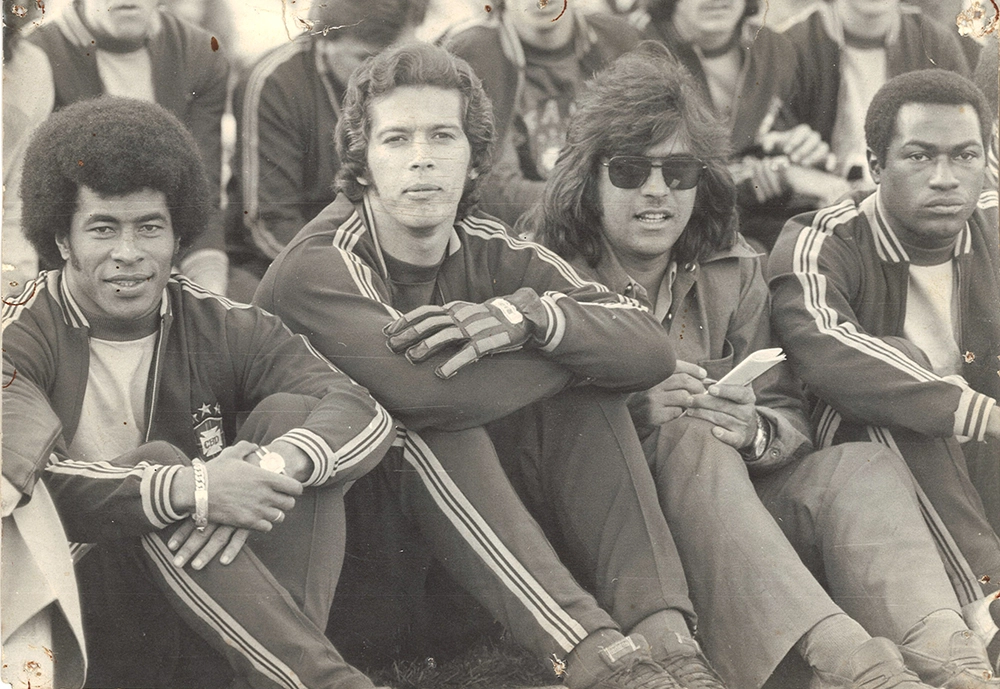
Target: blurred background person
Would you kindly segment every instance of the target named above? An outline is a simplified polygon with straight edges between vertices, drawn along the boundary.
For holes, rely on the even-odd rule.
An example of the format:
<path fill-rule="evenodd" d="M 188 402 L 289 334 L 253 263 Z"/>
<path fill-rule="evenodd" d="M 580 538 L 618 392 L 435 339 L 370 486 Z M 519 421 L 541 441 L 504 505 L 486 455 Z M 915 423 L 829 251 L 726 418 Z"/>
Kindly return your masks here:
<path fill-rule="evenodd" d="M 494 105 L 498 147 L 495 166 L 482 188 L 481 209 L 512 224 L 541 198 L 544 183 L 564 144 L 567 122 L 574 110 L 577 91 L 588 78 L 639 43 L 639 32 L 625 19 L 601 13 L 583 14 L 573 2 L 526 0 L 503 0 L 493 5 L 487 22 L 465 28 L 457 26 L 445 41 L 447 48 L 470 63 Z"/>
<path fill-rule="evenodd" d="M 24 153 L 33 132 L 46 118 L 53 108 L 55 92 L 52 70 L 42 50 L 29 42 L 23 40 L 25 34 L 42 19 L 42 12 L 35 3 L 28 3 L 15 12 L 12 3 L 3 3 L 3 78 L 2 101 L 3 147 L 2 282 L 0 292 L 3 296 L 20 293 L 25 283 L 38 273 L 38 255 L 21 231 L 21 202 L 18 194 Z"/>
<path fill-rule="evenodd" d="M 248 302 L 271 261 L 308 221 L 335 199 L 333 183 L 339 165 L 332 136 L 340 113 L 340 106 L 349 76 L 363 60 L 396 41 L 411 38 L 414 30 L 424 18 L 427 0 L 333 0 L 312 5 L 308 31 L 264 54 L 239 81 L 234 94 L 233 110 L 237 120 L 237 143 L 228 190 L 227 249 L 232 267 L 230 297 Z"/>
<path fill-rule="evenodd" d="M 901 0 L 826 0 L 816 4 L 790 20 L 784 32 L 796 47 L 800 72 L 797 114 L 829 143 L 838 163 L 838 172 L 870 192 L 874 187 L 868 168 L 864 129 L 865 113 L 876 91 L 893 76 L 918 69 L 943 68 L 968 77 L 970 70 L 955 24 L 942 25 Z"/>
<path fill-rule="evenodd" d="M 708 102 L 727 125 L 734 154 L 731 170 L 738 184 L 741 231 L 759 247 L 769 251 L 786 220 L 797 213 L 830 203 L 851 189 L 844 180 L 826 171 L 833 163 L 829 147 L 815 130 L 799 121 L 793 110 L 799 86 L 798 63 L 795 48 L 788 39 L 765 26 L 754 25 L 748 20 L 758 13 L 758 0 L 648 0 L 649 22 L 645 30 L 646 37 L 662 42 L 696 78 Z"/>

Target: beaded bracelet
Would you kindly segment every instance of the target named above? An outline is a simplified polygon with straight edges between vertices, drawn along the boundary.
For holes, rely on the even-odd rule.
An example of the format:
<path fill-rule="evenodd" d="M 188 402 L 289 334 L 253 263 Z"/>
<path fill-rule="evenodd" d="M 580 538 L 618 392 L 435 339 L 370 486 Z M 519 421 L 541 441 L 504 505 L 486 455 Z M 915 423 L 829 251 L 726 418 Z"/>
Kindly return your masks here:
<path fill-rule="evenodd" d="M 192 467 L 194 471 L 194 477 L 195 489 L 194 493 L 195 503 L 195 511 L 193 517 L 195 525 L 199 531 L 204 531 L 208 523 L 208 479 L 207 468 L 204 461 L 199 458 L 192 459 Z"/>

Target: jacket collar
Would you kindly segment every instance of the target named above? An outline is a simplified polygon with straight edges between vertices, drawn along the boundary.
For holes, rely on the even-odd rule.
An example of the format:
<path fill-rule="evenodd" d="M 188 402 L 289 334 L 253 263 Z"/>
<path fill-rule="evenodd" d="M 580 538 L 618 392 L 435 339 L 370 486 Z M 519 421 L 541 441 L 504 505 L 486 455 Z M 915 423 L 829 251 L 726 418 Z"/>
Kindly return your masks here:
<path fill-rule="evenodd" d="M 865 215 L 871 229 L 877 254 L 882 261 L 888 263 L 910 263 L 910 258 L 905 248 L 895 232 L 886 220 L 886 215 L 880 193 L 881 189 L 877 188 L 875 192 L 859 203 L 859 210 Z M 953 256 L 958 257 L 972 252 L 972 233 L 967 221 L 955 244 Z"/>
<path fill-rule="evenodd" d="M 593 271 L 599 281 L 615 292 L 638 300 L 648 307 L 651 302 L 645 288 L 629 276 L 605 239 L 601 260 Z M 674 264 L 673 274 L 677 276 L 690 275 L 692 282 L 697 280 L 699 265 L 706 265 L 718 261 L 729 259 L 752 258 L 760 255 L 739 235 L 732 247 L 713 253 L 701 262 L 689 262 L 681 266 Z"/>

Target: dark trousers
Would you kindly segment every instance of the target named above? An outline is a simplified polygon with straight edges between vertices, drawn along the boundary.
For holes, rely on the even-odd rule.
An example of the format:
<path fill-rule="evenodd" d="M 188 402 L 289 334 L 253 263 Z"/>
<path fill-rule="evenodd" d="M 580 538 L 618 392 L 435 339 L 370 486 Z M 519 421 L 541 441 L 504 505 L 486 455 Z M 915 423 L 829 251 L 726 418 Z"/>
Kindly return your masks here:
<path fill-rule="evenodd" d="M 90 663 L 88 687 L 221 687 L 235 676 L 235 686 L 290 689 L 299 688 L 370 689 L 374 684 L 344 661 L 323 633 L 340 569 L 344 539 L 343 488 L 306 489 L 282 523 L 267 534 L 255 534 L 230 565 L 221 565 L 217 558 L 201 570 L 175 567 L 166 544 L 176 526 L 137 539 L 100 543 L 77 565 Z M 241 428 L 240 437 L 262 445 L 300 424 L 312 409 L 303 397 L 277 394 L 262 401 Z"/>
<path fill-rule="evenodd" d="M 693 618 L 683 571 L 669 530 L 657 504 L 655 490 L 622 396 L 587 387 L 567 391 L 483 428 L 454 432 L 408 432 L 377 469 L 360 481 L 347 495 L 349 556 L 340 591 L 351 591 L 350 599 L 336 599 L 330 630 L 336 639 L 340 619 L 362 624 L 364 615 L 351 607 L 382 592 L 398 600 L 410 593 L 420 597 L 422 587 L 388 572 L 384 581 L 355 581 L 354 574 L 372 570 L 351 561 L 381 553 L 389 570 L 423 576 L 432 557 L 524 646 L 541 657 L 563 657 L 589 634 L 602 628 L 625 630 L 655 613 L 672 607 Z M 350 633 L 364 635 L 355 625 Z"/>

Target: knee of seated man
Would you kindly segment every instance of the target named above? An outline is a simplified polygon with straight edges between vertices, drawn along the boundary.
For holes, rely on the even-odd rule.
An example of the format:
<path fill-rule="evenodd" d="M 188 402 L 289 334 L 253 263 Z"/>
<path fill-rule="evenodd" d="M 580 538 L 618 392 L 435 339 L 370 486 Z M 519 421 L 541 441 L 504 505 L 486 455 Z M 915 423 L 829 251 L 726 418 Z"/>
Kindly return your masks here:
<path fill-rule="evenodd" d="M 805 461 L 813 465 L 812 480 L 825 486 L 827 508 L 841 507 L 854 510 L 854 498 L 860 497 L 866 500 L 890 501 L 895 496 L 912 494 L 912 484 L 905 481 L 908 471 L 901 457 L 894 451 L 877 443 L 865 442 L 854 442 L 835 446 L 812 453 Z"/>
<path fill-rule="evenodd" d="M 714 425 L 707 421 L 686 416 L 682 416 L 661 425 L 658 429 L 655 458 L 651 458 L 651 463 L 655 468 L 666 467 L 673 471 L 682 468 L 699 473 L 705 472 L 736 471 L 747 476 L 747 471 L 745 463 L 737 450 L 714 436 L 712 432 Z"/>

